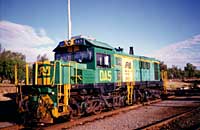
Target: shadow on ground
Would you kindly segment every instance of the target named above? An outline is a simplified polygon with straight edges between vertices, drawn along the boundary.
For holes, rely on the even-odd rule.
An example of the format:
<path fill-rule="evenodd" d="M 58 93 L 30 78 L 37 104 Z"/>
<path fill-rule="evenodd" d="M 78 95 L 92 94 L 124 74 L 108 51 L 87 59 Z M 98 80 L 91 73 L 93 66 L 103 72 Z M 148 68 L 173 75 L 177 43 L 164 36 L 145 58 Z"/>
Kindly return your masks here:
<path fill-rule="evenodd" d="M 12 100 L 0 101 L 0 122 L 16 122 L 17 118 L 17 106 L 15 100 L 16 94 L 14 93 L 8 93 L 3 95 L 4 97 L 8 97 Z"/>

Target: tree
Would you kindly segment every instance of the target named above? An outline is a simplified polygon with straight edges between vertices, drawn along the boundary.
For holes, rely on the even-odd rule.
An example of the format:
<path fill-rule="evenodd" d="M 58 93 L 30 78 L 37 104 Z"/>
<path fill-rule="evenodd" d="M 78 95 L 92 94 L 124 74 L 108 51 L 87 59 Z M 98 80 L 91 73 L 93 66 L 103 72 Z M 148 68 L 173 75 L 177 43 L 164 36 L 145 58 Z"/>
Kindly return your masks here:
<path fill-rule="evenodd" d="M 176 66 L 173 65 L 172 68 L 169 68 L 167 69 L 168 73 L 168 78 L 171 79 L 175 79 L 176 77 L 176 79 L 191 78 L 200 78 L 200 70 L 197 70 L 196 66 L 192 65 L 194 64 L 189 63 L 188 62 L 184 68 L 184 70 L 182 70 Z"/>
<path fill-rule="evenodd" d="M 173 65 L 171 69 L 170 67 L 168 70 L 168 78 L 171 79 L 182 79 L 184 77 L 184 73 L 181 69 L 176 66 Z"/>
<path fill-rule="evenodd" d="M 8 50 L 3 50 L 0 54 L 0 79 L 4 80 L 5 79 L 10 80 L 12 84 L 13 82 L 14 84 L 14 67 L 17 63 L 18 69 L 18 79 L 23 79 L 24 77 L 24 72 L 25 68 L 24 70 L 25 64 L 25 55 L 22 54 L 22 53 L 7 51 Z"/>
<path fill-rule="evenodd" d="M 42 55 L 39 54 L 37 57 L 37 61 L 42 61 L 43 62 L 47 60 L 49 60 L 46 54 Z"/>
<path fill-rule="evenodd" d="M 161 63 L 160 61 L 160 69 L 163 70 L 167 70 L 167 66 L 168 65 L 164 64 L 163 60 Z"/>
<path fill-rule="evenodd" d="M 196 70 L 195 72 L 195 76 L 196 78 L 200 78 L 200 70 Z"/>
<path fill-rule="evenodd" d="M 191 78 L 195 76 L 196 66 L 194 66 L 190 63 L 187 63 L 185 68 L 184 66 L 185 76 L 187 78 Z"/>

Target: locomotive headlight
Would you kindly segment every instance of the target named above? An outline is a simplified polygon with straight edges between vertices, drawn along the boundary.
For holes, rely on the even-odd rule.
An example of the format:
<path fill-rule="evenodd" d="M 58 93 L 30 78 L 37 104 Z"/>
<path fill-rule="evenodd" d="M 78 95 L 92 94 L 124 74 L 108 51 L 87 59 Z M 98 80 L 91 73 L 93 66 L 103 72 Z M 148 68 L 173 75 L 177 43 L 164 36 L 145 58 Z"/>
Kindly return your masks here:
<path fill-rule="evenodd" d="M 56 93 L 54 92 L 50 93 L 53 95 Z"/>
<path fill-rule="evenodd" d="M 42 102 L 41 98 L 39 101 L 40 105 Z"/>

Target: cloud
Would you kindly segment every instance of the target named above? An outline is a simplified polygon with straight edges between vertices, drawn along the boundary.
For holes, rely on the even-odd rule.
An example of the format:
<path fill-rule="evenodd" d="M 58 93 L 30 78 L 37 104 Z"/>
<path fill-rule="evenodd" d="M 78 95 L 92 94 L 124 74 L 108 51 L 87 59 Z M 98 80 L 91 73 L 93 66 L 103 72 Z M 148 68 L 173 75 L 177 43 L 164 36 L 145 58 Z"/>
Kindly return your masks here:
<path fill-rule="evenodd" d="M 45 30 L 42 28 L 38 30 L 35 30 L 33 27 L 25 25 L 18 24 L 7 21 L 0 21 L 0 42 L 5 49 L 8 50 L 19 52 L 20 52 L 26 55 L 26 59 L 28 62 L 32 62 L 36 60 L 36 57 L 40 54 L 47 54 L 47 56 L 51 59 L 53 59 L 53 54 L 52 50 L 54 49 L 55 45 L 55 41 L 48 37 Z"/>
<path fill-rule="evenodd" d="M 200 68 L 200 34 L 198 35 L 192 37 L 192 38 L 179 42 L 175 43 L 160 49 L 152 54 L 150 55 L 153 57 L 155 57 L 162 61 L 164 61 L 170 67 L 173 65 L 175 65 L 182 68 L 187 64 L 185 63 L 191 63 L 199 68 Z"/>

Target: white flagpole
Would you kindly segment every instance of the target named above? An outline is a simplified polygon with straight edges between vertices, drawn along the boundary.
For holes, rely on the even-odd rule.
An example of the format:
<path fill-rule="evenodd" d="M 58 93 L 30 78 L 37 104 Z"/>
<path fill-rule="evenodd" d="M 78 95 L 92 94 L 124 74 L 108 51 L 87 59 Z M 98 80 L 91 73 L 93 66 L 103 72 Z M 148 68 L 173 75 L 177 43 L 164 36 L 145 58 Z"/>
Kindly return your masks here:
<path fill-rule="evenodd" d="M 70 7 L 70 0 L 68 0 L 68 38 L 70 41 L 71 37 L 71 20 Z"/>

